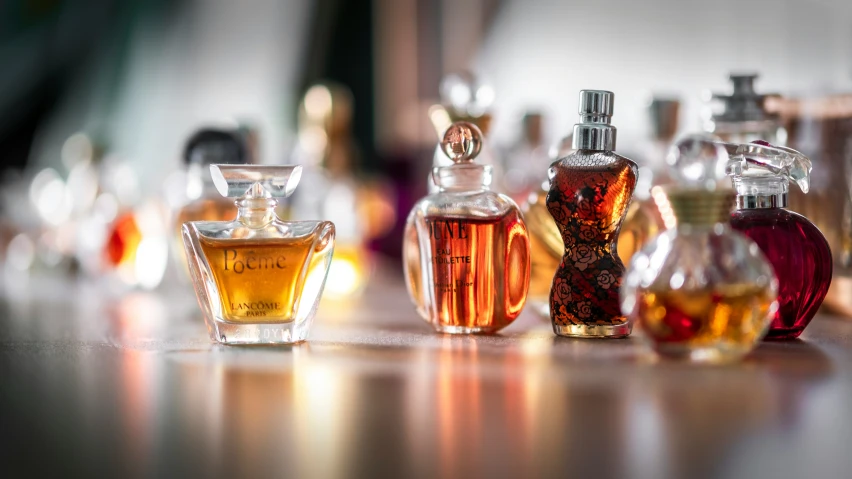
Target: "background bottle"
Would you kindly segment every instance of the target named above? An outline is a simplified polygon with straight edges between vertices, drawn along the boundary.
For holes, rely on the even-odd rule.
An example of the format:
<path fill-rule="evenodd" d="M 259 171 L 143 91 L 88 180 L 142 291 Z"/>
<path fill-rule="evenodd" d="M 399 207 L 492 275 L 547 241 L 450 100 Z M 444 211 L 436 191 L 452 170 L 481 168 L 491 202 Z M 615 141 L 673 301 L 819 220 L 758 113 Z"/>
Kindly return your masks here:
<path fill-rule="evenodd" d="M 733 84 L 733 90 L 731 94 L 713 94 L 712 98 L 722 103 L 722 110 L 704 123 L 705 131 L 713 134 L 722 140 L 733 143 L 745 143 L 756 140 L 768 141 L 773 144 L 782 145 L 786 144 L 787 134 L 781 123 L 780 118 L 775 114 L 768 112 L 765 104 L 767 99 L 777 95 L 757 94 L 753 86 L 758 74 L 731 74 L 730 79 Z"/>
<path fill-rule="evenodd" d="M 212 181 L 209 168 L 211 164 L 249 164 L 249 152 L 243 135 L 235 130 L 204 128 L 193 134 L 187 141 L 184 151 L 183 159 L 186 166 L 184 203 L 175 213 L 173 222 L 174 228 L 174 238 L 172 244 L 172 255 L 183 274 L 182 277 L 189 278 L 181 230 L 182 225 L 189 221 L 225 221 L 236 217 L 237 208 L 233 199 L 221 196 Z"/>
<path fill-rule="evenodd" d="M 632 161 L 613 152 L 616 144 L 616 128 L 609 124 L 613 111 L 614 96 L 610 91 L 582 90 L 580 94 L 580 123 L 574 126 L 573 141 L 574 152 L 554 163 L 550 169 L 550 189 L 546 200 L 548 209 L 560 231 L 565 246 L 561 263 L 555 274 L 550 294 L 550 314 L 554 331 L 557 335 L 581 337 L 624 337 L 630 334 L 630 324 L 620 310 L 618 296 L 624 267 L 618 256 L 616 243 L 620 226 L 628 209 L 637 180 L 637 165 Z"/>

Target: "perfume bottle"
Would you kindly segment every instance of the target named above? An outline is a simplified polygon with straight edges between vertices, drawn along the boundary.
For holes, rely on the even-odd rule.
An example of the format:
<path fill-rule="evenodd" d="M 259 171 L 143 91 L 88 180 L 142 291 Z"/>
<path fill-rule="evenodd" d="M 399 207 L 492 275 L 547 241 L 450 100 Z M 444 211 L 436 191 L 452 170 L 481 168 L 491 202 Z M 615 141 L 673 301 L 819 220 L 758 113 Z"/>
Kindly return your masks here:
<path fill-rule="evenodd" d="M 733 90 L 730 95 L 718 94 L 713 94 L 712 99 L 719 101 L 723 107 L 721 112 L 713 115 L 705 124 L 705 130 L 724 141 L 734 143 L 745 143 L 756 140 L 768 141 L 772 144 L 781 145 L 786 144 L 787 134 L 778 116 L 769 112 L 766 107 L 766 100 L 777 95 L 757 94 L 753 83 L 759 75 L 753 74 L 731 74 L 730 79 L 733 84 Z"/>
<path fill-rule="evenodd" d="M 371 266 L 369 251 L 366 245 L 369 219 L 361 209 L 365 198 L 363 181 L 355 175 L 359 151 L 351 130 L 355 104 L 351 92 L 346 86 L 332 82 L 314 84 L 306 91 L 299 110 L 298 140 L 293 156 L 293 163 L 303 165 L 302 186 L 289 201 L 289 210 L 281 215 L 294 220 L 327 219 L 335 224 L 336 232 L 335 254 L 325 291 L 325 298 L 346 302 L 360 296 L 369 281 Z"/>
<path fill-rule="evenodd" d="M 829 244 L 818 228 L 803 216 L 786 209 L 789 181 L 795 182 L 804 194 L 808 192 L 811 163 L 808 158 L 795 150 L 782 147 L 773 147 L 767 142 L 756 142 L 751 144 L 727 145 L 731 156 L 727 169 L 737 193 L 737 208 L 730 220 L 732 226 L 756 242 L 773 266 L 779 282 L 778 307 L 766 338 L 789 339 L 798 337 L 813 318 L 827 293 L 831 282 L 833 262 Z"/>
<path fill-rule="evenodd" d="M 727 156 L 724 148 L 715 138 L 707 136 L 689 136 L 677 143 L 670 158 L 677 183 L 665 189 L 666 201 L 676 217 L 676 226 L 661 234 L 632 259 L 621 290 L 622 311 L 636 323 L 648 345 L 660 356 L 716 363 L 735 361 L 751 351 L 764 335 L 777 308 L 777 282 L 771 266 L 755 243 L 729 226 L 728 221 L 734 202 L 734 193 L 724 181 Z"/>
<path fill-rule="evenodd" d="M 501 156 L 505 159 L 504 170 L 504 181 L 505 193 L 518 203 L 522 202 L 527 199 L 530 194 L 534 194 L 541 186 L 544 173 L 552 162 L 544 137 L 544 118 L 542 114 L 537 112 L 527 112 L 523 117 L 522 122 L 521 137 Z"/>
<path fill-rule="evenodd" d="M 609 122 L 613 112 L 614 93 L 597 90 L 581 90 L 580 95 L 580 123 L 574 126 L 573 141 L 574 152 L 552 164 L 549 172 L 550 188 L 546 198 L 547 207 L 560 231 L 564 247 L 561 261 L 553 279 L 550 295 L 550 315 L 554 331 L 558 336 L 623 338 L 630 334 L 631 326 L 619 308 L 618 292 L 621 284 L 624 267 L 618 256 L 616 243 L 620 226 L 628 209 L 637 179 L 637 165 L 629 159 L 615 154 L 616 130 Z"/>
<path fill-rule="evenodd" d="M 561 233 L 547 207 L 546 200 L 550 183 L 547 179 L 539 189 L 531 193 L 522 207 L 523 216 L 528 229 L 530 241 L 530 283 L 527 301 L 532 310 L 544 319 L 550 320 L 550 294 L 555 272 L 559 267 L 565 249 Z"/>
<path fill-rule="evenodd" d="M 661 97 L 653 97 L 648 107 L 649 121 L 652 135 L 639 147 L 638 176 L 634 196 L 620 231 L 617 244 L 619 257 L 625 265 L 629 263 L 633 255 L 658 234 L 665 229 L 665 223 L 653 199 L 652 187 L 661 185 L 669 182 L 665 160 L 677 131 L 680 107 L 679 100 Z"/>
<path fill-rule="evenodd" d="M 222 196 L 236 198 L 237 214 L 233 221 L 196 221 L 183 224 L 183 238 L 195 291 L 212 339 L 224 344 L 295 343 L 306 339 L 326 281 L 334 247 L 335 229 L 333 223 L 326 221 L 281 221 L 274 212 L 279 200 L 292 194 L 301 177 L 301 166 L 267 166 L 211 165 L 210 169 L 214 184 Z"/>
<path fill-rule="evenodd" d="M 469 122 L 456 122 L 446 131 L 441 145 L 444 152 L 455 163 L 451 166 L 433 168 L 433 179 L 439 190 L 416 203 L 407 219 L 403 248 L 405 276 L 409 293 L 419 314 L 440 333 L 493 333 L 510 324 L 520 313 L 526 301 L 530 278 L 529 243 L 528 233 L 519 208 L 509 197 L 490 191 L 491 167 L 472 163 L 482 146 L 481 131 Z"/>
<path fill-rule="evenodd" d="M 184 271 L 188 273 L 187 264 L 182 238 L 182 224 L 191 221 L 225 221 L 235 217 L 238 210 L 233 199 L 222 197 L 216 189 L 208 171 L 211 164 L 246 164 L 249 157 L 247 145 L 242 135 L 237 132 L 222 129 L 204 128 L 193 134 L 186 143 L 183 158 L 186 165 L 186 182 L 185 203 L 176 211 L 174 219 L 175 240 L 173 244 L 173 256 Z"/>

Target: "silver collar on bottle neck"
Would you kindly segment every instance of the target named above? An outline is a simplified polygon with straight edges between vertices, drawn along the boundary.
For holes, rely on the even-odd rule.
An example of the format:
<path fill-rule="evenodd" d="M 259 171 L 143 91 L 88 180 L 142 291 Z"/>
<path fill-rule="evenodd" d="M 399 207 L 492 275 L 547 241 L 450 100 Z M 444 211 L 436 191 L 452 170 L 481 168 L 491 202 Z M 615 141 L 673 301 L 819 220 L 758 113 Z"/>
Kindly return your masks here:
<path fill-rule="evenodd" d="M 613 113 L 613 106 L 614 96 L 612 92 L 599 90 L 581 90 L 579 107 L 580 123 L 574 125 L 572 144 L 573 149 L 580 150 L 614 151 L 616 143 L 616 128 L 610 124 L 611 117 Z"/>
<path fill-rule="evenodd" d="M 764 195 L 738 195 L 736 199 L 736 209 L 754 209 L 777 208 L 785 208 L 788 204 L 788 197 L 787 193 L 778 193 L 780 194 Z"/>

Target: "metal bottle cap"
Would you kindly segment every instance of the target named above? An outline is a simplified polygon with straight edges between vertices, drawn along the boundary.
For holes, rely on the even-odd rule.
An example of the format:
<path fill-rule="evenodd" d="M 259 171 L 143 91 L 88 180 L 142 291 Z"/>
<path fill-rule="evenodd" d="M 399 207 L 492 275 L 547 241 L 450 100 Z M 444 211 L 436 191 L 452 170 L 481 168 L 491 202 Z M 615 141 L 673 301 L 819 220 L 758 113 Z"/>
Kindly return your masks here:
<path fill-rule="evenodd" d="M 242 135 L 236 131 L 224 129 L 204 128 L 196 132 L 187 140 L 184 151 L 184 162 L 188 165 L 196 164 L 200 165 L 223 164 L 244 164 L 249 162 L 248 148 Z"/>
<path fill-rule="evenodd" d="M 615 150 L 616 140 L 616 128 L 610 124 L 611 117 L 613 113 L 614 94 L 608 91 L 596 90 L 581 90 L 579 106 L 580 123 L 574 125 L 572 147 L 576 150 L 587 150 L 610 151 Z"/>
<path fill-rule="evenodd" d="M 772 115 L 767 112 L 764 106 L 765 99 L 770 95 L 756 93 L 753 82 L 758 78 L 758 74 L 731 74 L 730 79 L 733 84 L 733 90 L 730 95 L 718 94 L 713 94 L 713 98 L 722 102 L 724 109 L 722 113 L 713 116 L 714 121 L 735 122 L 760 121 L 772 118 Z"/>

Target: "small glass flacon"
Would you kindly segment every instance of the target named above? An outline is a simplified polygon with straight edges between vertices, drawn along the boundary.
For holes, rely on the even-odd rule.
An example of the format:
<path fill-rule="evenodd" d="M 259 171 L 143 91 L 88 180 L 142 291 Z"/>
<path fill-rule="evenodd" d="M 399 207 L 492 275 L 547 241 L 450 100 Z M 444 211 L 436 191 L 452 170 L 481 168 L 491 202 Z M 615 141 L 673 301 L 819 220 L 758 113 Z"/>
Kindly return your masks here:
<path fill-rule="evenodd" d="M 795 182 L 804 193 L 808 193 L 811 162 L 807 157 L 792 149 L 772 146 L 765 142 L 754 142 L 750 144 L 726 144 L 731 157 L 727 169 L 737 193 L 737 208 L 731 217 L 731 225 L 757 243 L 774 268 L 779 281 L 779 306 L 766 337 L 772 339 L 790 339 L 798 337 L 815 315 L 827 293 L 831 283 L 833 264 L 830 247 L 820 230 L 805 217 L 787 209 L 788 182 Z"/>
<path fill-rule="evenodd" d="M 446 333 L 493 333 L 508 325 L 519 315 L 525 304 L 530 281 L 530 248 L 528 232 L 518 207 L 509 197 L 490 191 L 491 167 L 471 163 L 480 151 L 482 139 L 478 127 L 466 122 L 457 122 L 448 128 L 441 145 L 444 152 L 455 163 L 451 166 L 433 168 L 432 176 L 439 191 L 426 197 L 415 204 L 407 220 L 403 248 L 405 276 L 409 293 L 420 315 L 438 331 Z"/>
<path fill-rule="evenodd" d="M 222 196 L 236 198 L 237 216 L 233 221 L 197 221 L 183 224 L 183 238 L 195 291 L 213 340 L 226 344 L 286 344 L 299 342 L 306 339 L 325 284 L 334 248 L 335 229 L 333 223 L 326 221 L 281 221 L 274 212 L 279 200 L 292 194 L 301 176 L 302 166 L 266 166 L 210 165 L 214 185 Z"/>
<path fill-rule="evenodd" d="M 751 351 L 764 335 L 777 308 L 777 282 L 771 266 L 754 242 L 731 228 L 728 222 L 735 195 L 725 177 L 726 154 L 724 146 L 712 136 L 689 136 L 676 144 L 669 158 L 677 184 L 665 188 L 665 197 L 659 197 L 658 205 L 663 213 L 672 215 L 677 224 L 660 235 L 634 256 L 629 266 L 621 292 L 622 312 L 633 320 L 652 349 L 661 356 L 715 363 L 734 361 Z"/>

